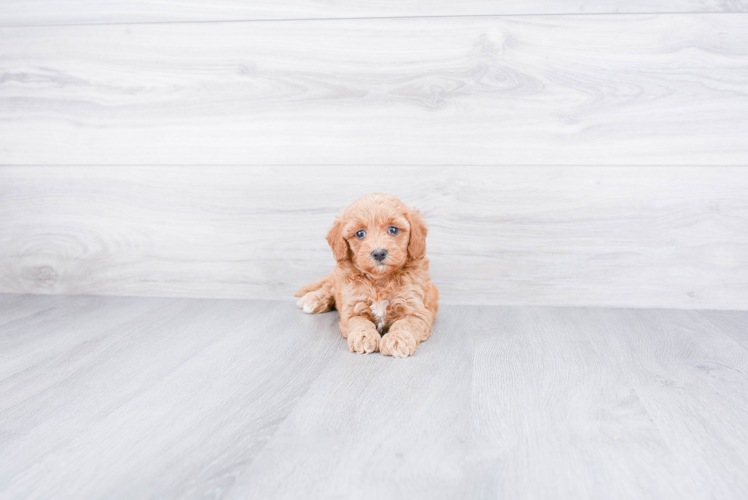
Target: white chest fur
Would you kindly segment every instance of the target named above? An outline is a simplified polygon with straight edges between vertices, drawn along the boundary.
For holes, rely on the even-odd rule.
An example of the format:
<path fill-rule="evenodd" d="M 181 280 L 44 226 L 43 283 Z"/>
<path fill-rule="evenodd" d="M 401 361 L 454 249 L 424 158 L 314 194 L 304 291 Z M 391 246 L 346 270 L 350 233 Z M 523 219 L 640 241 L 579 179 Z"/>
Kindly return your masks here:
<path fill-rule="evenodd" d="M 377 330 L 381 333 L 386 323 L 386 309 L 390 301 L 384 300 L 379 302 L 373 301 L 370 308 L 375 318 Z"/>

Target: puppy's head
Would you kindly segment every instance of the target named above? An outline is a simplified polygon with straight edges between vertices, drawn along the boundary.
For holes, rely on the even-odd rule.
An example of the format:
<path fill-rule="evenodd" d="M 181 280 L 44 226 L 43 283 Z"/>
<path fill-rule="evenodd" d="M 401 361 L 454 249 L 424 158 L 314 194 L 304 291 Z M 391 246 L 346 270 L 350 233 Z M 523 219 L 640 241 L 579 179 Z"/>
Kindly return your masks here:
<path fill-rule="evenodd" d="M 419 213 L 415 210 L 409 208 L 398 199 L 389 195 L 376 193 L 364 196 L 352 204 L 338 217 L 327 235 L 327 239 L 338 262 L 351 261 L 354 266 L 363 272 L 376 276 L 383 276 L 403 267 L 410 260 L 419 260 L 425 257 L 427 229 Z"/>

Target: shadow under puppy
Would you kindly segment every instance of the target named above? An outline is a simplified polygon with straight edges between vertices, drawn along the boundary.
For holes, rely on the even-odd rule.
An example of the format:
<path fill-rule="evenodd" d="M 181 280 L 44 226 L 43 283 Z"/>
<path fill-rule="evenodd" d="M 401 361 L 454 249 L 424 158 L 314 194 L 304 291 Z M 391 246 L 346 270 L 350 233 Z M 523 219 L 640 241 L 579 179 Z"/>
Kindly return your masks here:
<path fill-rule="evenodd" d="M 438 311 L 438 290 L 431 281 L 428 273 L 429 261 L 425 258 L 427 229 L 419 213 L 391 195 L 376 193 L 364 196 L 349 206 L 336 220 L 326 236 L 338 264 L 330 274 L 301 288 L 295 295 L 302 298 L 296 303 L 304 312 L 312 314 L 325 312 L 335 308 L 339 311 L 339 325 L 350 351 L 363 354 L 379 351 L 383 354 L 398 357 L 413 355 L 419 344 L 427 339 Z"/>

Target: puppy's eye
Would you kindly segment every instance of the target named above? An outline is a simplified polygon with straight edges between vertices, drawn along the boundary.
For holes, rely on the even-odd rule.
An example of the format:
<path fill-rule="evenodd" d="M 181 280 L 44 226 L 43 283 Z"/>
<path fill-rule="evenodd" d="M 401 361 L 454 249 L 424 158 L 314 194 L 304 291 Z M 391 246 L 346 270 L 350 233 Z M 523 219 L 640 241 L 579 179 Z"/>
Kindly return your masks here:
<path fill-rule="evenodd" d="M 366 235 L 366 231 L 364 230 L 358 230 L 360 231 L 356 232 L 356 237 L 359 239 L 363 239 Z"/>
<path fill-rule="evenodd" d="M 390 226 L 388 229 L 388 233 L 391 235 L 396 235 L 399 233 L 399 229 L 393 226 Z"/>

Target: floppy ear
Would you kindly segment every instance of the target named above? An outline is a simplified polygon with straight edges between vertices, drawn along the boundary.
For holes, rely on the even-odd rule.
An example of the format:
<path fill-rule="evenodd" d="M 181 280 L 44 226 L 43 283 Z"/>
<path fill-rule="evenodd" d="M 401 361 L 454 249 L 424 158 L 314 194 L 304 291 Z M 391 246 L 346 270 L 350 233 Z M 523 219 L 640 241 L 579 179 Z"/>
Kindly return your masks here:
<path fill-rule="evenodd" d="M 344 222 L 339 218 L 337 218 L 327 234 L 327 240 L 333 252 L 334 257 L 338 262 L 342 262 L 348 259 L 348 245 L 343 236 L 343 232 Z"/>
<path fill-rule="evenodd" d="M 408 247 L 408 252 L 411 259 L 416 260 L 425 258 L 427 229 L 425 223 L 417 210 L 412 209 L 406 215 L 410 225 L 410 237 Z"/>

